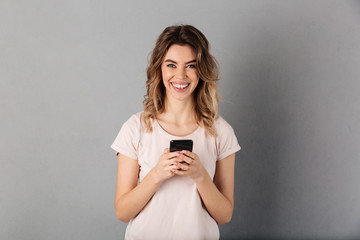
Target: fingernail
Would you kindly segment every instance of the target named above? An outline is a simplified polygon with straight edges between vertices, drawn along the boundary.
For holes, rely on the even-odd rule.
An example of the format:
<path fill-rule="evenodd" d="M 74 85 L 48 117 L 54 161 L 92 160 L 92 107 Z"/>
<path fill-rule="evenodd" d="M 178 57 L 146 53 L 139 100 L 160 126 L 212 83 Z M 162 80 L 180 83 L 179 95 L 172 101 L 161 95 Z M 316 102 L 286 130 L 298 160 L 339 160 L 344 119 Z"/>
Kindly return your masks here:
<path fill-rule="evenodd" d="M 180 156 L 180 153 L 177 153 L 176 156 Z"/>
<path fill-rule="evenodd" d="M 187 151 L 186 150 L 182 150 L 181 153 L 186 153 Z"/>

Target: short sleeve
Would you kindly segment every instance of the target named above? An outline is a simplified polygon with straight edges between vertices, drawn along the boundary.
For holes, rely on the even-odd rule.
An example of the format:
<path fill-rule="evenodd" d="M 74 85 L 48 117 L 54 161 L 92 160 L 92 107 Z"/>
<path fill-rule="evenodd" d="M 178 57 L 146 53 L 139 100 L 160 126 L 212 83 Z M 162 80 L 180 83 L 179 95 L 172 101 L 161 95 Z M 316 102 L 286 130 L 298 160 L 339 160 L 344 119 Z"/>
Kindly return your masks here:
<path fill-rule="evenodd" d="M 217 136 L 216 140 L 217 150 L 217 160 L 221 160 L 234 153 L 240 150 L 241 149 L 240 145 L 239 145 L 235 134 L 233 129 L 223 118 L 219 117 L 216 121 L 216 126 Z"/>
<path fill-rule="evenodd" d="M 122 154 L 132 159 L 138 160 L 138 149 L 140 137 L 140 129 L 141 125 L 140 118 L 140 113 L 137 114 L 135 114 L 128 119 L 122 126 L 117 136 L 111 146 L 111 148 L 117 152 Z"/>

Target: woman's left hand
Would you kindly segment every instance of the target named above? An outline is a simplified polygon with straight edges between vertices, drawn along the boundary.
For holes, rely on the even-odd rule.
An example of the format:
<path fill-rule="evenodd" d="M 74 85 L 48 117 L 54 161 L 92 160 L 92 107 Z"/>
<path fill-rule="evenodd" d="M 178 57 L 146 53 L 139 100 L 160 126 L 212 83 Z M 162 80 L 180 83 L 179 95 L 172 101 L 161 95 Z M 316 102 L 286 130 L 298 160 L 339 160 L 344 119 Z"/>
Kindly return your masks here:
<path fill-rule="evenodd" d="M 177 175 L 186 175 L 192 178 L 195 182 L 200 181 L 204 177 L 207 172 L 203 165 L 202 164 L 197 154 L 194 153 L 189 151 L 184 150 L 179 152 L 180 156 L 177 157 L 178 167 L 174 170 L 172 171 Z"/>

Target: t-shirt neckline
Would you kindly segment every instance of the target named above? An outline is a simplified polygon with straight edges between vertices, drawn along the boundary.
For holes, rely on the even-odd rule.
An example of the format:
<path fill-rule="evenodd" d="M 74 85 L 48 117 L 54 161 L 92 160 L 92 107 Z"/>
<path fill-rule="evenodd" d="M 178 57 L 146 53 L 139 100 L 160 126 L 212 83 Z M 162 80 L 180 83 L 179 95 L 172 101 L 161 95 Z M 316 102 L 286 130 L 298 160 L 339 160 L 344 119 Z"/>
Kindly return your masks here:
<path fill-rule="evenodd" d="M 171 138 L 176 139 L 180 139 L 189 138 L 193 136 L 193 135 L 199 131 L 200 127 L 199 125 L 192 133 L 191 133 L 187 135 L 181 136 L 173 135 L 167 132 L 160 124 L 156 118 L 155 117 L 154 121 L 158 128 L 159 128 L 160 132 Z"/>

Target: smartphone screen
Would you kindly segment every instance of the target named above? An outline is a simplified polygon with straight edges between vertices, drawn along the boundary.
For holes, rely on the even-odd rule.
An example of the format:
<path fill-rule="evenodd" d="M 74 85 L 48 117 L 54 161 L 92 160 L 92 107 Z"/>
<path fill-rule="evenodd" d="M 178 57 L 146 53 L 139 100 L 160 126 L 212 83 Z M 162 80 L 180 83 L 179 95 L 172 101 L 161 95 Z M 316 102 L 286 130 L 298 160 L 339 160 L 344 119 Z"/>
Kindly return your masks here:
<path fill-rule="evenodd" d="M 178 151 L 187 150 L 192 152 L 193 145 L 193 141 L 191 140 L 171 140 L 170 143 L 170 152 Z"/>

